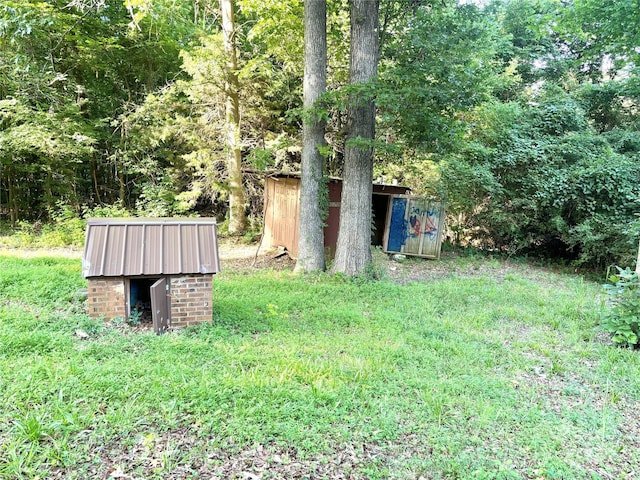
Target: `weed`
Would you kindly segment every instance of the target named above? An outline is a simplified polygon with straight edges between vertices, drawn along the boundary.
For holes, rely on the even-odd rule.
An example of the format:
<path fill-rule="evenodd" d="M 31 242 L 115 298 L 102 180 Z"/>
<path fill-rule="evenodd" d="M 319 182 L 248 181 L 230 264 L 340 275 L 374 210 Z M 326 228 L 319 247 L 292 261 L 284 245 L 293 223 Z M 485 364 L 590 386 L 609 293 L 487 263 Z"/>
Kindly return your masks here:
<path fill-rule="evenodd" d="M 636 348 L 640 343 L 640 284 L 637 272 L 617 267 L 618 274 L 609 276 L 610 284 L 603 285 L 607 296 L 606 307 L 602 315 L 598 329 L 611 333 L 614 342 L 620 345 Z"/>
<path fill-rule="evenodd" d="M 142 323 L 143 310 L 137 308 L 137 306 L 133 308 L 132 308 L 130 313 L 127 319 L 126 323 L 131 326 L 138 326 Z"/>

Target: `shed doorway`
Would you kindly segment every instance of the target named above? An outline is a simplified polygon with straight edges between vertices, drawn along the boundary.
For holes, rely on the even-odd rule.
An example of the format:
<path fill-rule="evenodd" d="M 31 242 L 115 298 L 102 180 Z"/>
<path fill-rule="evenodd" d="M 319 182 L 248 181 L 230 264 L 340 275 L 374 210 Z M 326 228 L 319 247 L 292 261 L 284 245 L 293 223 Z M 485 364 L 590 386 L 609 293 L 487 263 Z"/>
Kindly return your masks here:
<path fill-rule="evenodd" d="M 383 246 L 385 228 L 385 224 L 388 214 L 390 194 L 381 194 L 373 192 L 372 197 L 372 225 L 371 246 Z"/>
<path fill-rule="evenodd" d="M 130 278 L 128 291 L 129 297 L 129 320 L 138 323 L 152 325 L 156 333 L 162 333 L 168 328 L 169 324 L 170 301 L 169 292 L 169 283 L 165 277 L 145 277 L 141 278 Z"/>

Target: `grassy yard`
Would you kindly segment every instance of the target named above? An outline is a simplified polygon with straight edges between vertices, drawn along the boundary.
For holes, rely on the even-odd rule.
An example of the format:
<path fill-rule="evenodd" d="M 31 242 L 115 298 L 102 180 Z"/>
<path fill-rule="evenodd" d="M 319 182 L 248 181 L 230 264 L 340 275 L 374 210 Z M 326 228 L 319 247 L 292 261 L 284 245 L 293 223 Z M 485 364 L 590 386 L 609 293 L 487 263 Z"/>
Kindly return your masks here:
<path fill-rule="evenodd" d="M 121 325 L 90 321 L 74 292 L 86 285 L 80 274 L 80 260 L 60 258 L 20 258 L 0 255 L 0 479 L 49 478 L 180 479 L 184 478 L 471 479 L 627 479 L 640 478 L 640 359 L 638 352 L 614 347 L 592 330 L 600 308 L 599 285 L 571 276 L 485 259 L 449 258 L 440 263 L 412 261 L 391 265 L 386 281 L 358 281 L 323 274 L 299 277 L 286 270 L 225 271 L 214 280 L 214 322 L 160 336 Z M 413 268 L 428 273 L 421 278 L 410 274 Z M 398 268 L 408 275 L 398 282 Z"/>

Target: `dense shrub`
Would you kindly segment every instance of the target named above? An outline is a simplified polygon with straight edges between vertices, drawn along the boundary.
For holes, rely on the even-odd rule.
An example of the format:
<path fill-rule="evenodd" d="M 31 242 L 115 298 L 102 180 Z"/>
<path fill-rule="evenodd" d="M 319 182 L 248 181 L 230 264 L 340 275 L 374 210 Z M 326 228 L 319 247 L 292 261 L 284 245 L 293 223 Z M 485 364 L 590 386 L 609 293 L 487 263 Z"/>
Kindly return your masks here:
<path fill-rule="evenodd" d="M 561 91 L 550 89 L 518 103 L 487 105 L 477 112 L 479 121 L 471 135 L 475 140 L 467 145 L 460 155 L 441 164 L 441 180 L 448 195 L 448 211 L 454 215 L 453 227 L 457 235 L 480 244 L 512 252 L 532 252 L 569 259 L 576 264 L 594 268 L 604 268 L 612 264 L 630 264 L 636 255 L 640 228 L 640 183 L 640 167 L 633 138 L 619 132 L 597 133 L 579 103 Z"/>

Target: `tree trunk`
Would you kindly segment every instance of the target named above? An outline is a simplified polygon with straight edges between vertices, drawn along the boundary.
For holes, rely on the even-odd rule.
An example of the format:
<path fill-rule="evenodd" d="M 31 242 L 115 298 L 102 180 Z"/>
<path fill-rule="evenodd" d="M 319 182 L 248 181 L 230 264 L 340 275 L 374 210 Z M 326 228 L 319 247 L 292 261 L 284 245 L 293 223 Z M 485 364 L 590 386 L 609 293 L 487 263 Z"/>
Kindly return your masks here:
<path fill-rule="evenodd" d="M 19 217 L 15 191 L 13 183 L 13 173 L 11 168 L 9 167 L 7 175 L 8 199 L 8 203 L 10 215 L 11 227 L 15 227 Z"/>
<path fill-rule="evenodd" d="M 295 269 L 297 271 L 325 270 L 323 226 L 323 209 L 321 203 L 321 189 L 326 188 L 323 182 L 324 158 L 319 148 L 325 144 L 325 122 L 321 113 L 312 109 L 320 107 L 317 102 L 326 89 L 327 53 L 326 22 L 326 0 L 305 0 L 304 5 L 304 44 L 305 48 L 304 65 L 303 104 L 305 111 L 303 125 L 302 170 L 300 206 L 300 216 L 298 258 Z"/>
<path fill-rule="evenodd" d="M 117 160 L 116 163 L 116 168 L 119 185 L 119 198 L 123 206 L 127 204 L 126 200 L 126 185 L 124 175 L 124 162 L 121 162 L 123 167 L 119 170 Z"/>
<path fill-rule="evenodd" d="M 226 58 L 225 85 L 226 107 L 226 116 L 225 123 L 227 150 L 227 165 L 229 180 L 229 234 L 239 234 L 244 231 L 246 222 L 242 176 L 241 141 L 239 103 L 239 84 L 237 72 L 238 66 L 236 42 L 235 8 L 234 0 L 219 0 L 222 13 L 222 24 L 224 39 L 224 49 Z"/>
<path fill-rule="evenodd" d="M 93 187 L 95 192 L 96 198 L 96 200 L 98 204 L 102 204 L 102 200 L 100 195 L 99 186 L 97 175 L 97 163 L 95 159 L 90 160 L 91 171 L 91 175 L 93 183 Z"/>
<path fill-rule="evenodd" d="M 333 271 L 353 275 L 361 274 L 371 261 L 371 223 L 373 160 L 373 142 L 375 130 L 375 105 L 371 89 L 365 86 L 374 82 L 377 74 L 378 48 L 378 0 L 352 0 L 350 13 L 351 29 L 350 64 L 350 84 L 358 89 L 349 98 L 342 193 L 338 240 Z"/>
<path fill-rule="evenodd" d="M 43 201 L 49 211 L 53 211 L 55 208 L 55 201 L 53 193 L 52 183 L 53 181 L 52 177 L 51 170 L 48 170 L 46 174 L 44 186 L 44 192 L 45 192 Z"/>

